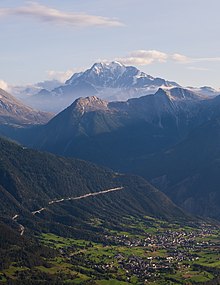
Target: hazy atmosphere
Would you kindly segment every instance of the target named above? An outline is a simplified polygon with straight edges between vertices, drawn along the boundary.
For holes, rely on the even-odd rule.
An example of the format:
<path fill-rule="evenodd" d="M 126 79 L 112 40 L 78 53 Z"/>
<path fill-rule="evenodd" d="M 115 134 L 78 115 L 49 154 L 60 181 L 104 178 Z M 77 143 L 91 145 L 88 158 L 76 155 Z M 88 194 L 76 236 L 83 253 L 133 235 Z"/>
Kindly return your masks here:
<path fill-rule="evenodd" d="M 108 61 L 117 60 L 127 65 L 133 65 L 151 75 L 175 81 L 184 86 L 202 86 L 207 85 L 219 89 L 218 72 L 220 65 L 220 33 L 219 29 L 220 21 L 219 15 L 220 5 L 218 0 L 207 1 L 203 0 L 157 0 L 153 1 L 143 0 L 127 0 L 109 1 L 103 0 L 65 1 L 40 1 L 2 0 L 0 4 L 1 46 L 1 54 L 0 58 L 1 70 L 0 78 L 2 87 L 32 83 L 54 78 L 64 81 L 70 77 L 74 72 L 84 70 L 90 67 L 94 62 L 106 60 Z"/>
<path fill-rule="evenodd" d="M 1 68 L 0 79 L 0 285 L 216 285 L 220 284 L 220 83 L 219 77 L 220 65 L 220 0 L 98 0 L 46 1 L 0 0 L 0 64 Z"/>

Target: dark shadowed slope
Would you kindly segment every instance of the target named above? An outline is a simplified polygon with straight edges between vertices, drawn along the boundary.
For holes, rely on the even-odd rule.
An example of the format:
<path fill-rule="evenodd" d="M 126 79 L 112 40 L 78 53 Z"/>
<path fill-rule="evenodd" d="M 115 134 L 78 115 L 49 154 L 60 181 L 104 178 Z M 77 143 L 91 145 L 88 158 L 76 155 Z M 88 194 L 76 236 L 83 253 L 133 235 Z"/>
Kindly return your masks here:
<path fill-rule="evenodd" d="M 129 215 L 136 215 L 140 216 L 147 215 L 168 219 L 188 219 L 183 212 L 178 208 L 163 194 L 152 186 L 142 178 L 138 177 L 114 173 L 113 171 L 98 167 L 90 163 L 83 161 L 71 159 L 67 159 L 44 153 L 33 151 L 1 139 L 0 142 L 0 190 L 1 200 L 0 215 L 3 220 L 9 220 L 16 226 L 22 225 L 26 228 L 40 228 L 49 227 L 54 229 L 53 224 L 57 224 L 57 229 L 64 227 L 68 231 L 73 231 L 78 229 L 78 225 L 87 223 L 93 217 L 97 217 L 108 220 L 109 218 L 119 220 L 121 217 Z M 67 201 L 67 197 L 76 197 L 91 193 L 103 191 L 120 187 L 122 190 L 109 192 L 101 195 L 91 196 L 84 199 Z M 39 210 L 45 206 L 46 210 L 34 215 L 31 213 Z M 61 200 L 58 204 L 49 202 Z M 43 224 L 47 221 L 47 227 Z M 15 215 L 19 215 L 18 219 Z"/>
<path fill-rule="evenodd" d="M 219 190 L 220 181 L 220 118 L 216 117 L 203 125 L 197 128 L 182 142 L 176 146 L 162 153 L 154 155 L 148 159 L 139 164 L 137 171 L 141 172 L 145 168 L 145 176 L 152 180 L 154 184 L 158 186 L 162 190 L 179 205 L 192 213 L 210 217 L 220 219 L 220 188 Z"/>

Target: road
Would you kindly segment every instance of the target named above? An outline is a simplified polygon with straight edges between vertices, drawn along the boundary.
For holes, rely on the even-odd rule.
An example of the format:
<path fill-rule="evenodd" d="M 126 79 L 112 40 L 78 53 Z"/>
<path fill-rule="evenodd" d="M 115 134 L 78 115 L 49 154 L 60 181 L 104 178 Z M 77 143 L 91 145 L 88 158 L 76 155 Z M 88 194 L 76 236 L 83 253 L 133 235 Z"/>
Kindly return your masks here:
<path fill-rule="evenodd" d="M 22 236 L 23 235 L 25 231 L 25 227 L 21 224 L 18 223 L 19 227 L 20 235 Z M 17 214 L 13 216 L 12 219 L 12 220 L 17 222 L 17 221 L 19 217 L 19 215 Z"/>
<path fill-rule="evenodd" d="M 76 197 L 61 198 L 61 199 L 52 200 L 48 202 L 48 206 L 56 203 L 60 203 L 64 201 L 78 200 L 87 198 L 93 196 L 101 195 L 106 194 L 110 192 L 119 191 L 124 189 L 124 187 L 115 187 L 117 188 L 113 188 L 97 192 L 87 193 L 87 194 Z M 32 212 L 33 215 L 39 214 L 43 211 L 47 209 L 48 208 L 44 207 L 40 209 Z"/>
<path fill-rule="evenodd" d="M 117 188 L 112 188 L 105 190 L 97 192 L 87 193 L 87 194 L 76 197 L 71 197 L 58 199 L 52 200 L 48 202 L 48 206 L 49 206 L 56 203 L 60 203 L 64 201 L 78 200 L 87 198 L 89 197 L 101 195 L 116 191 L 120 191 L 124 189 L 124 187 L 115 187 Z M 38 210 L 32 212 L 32 216 L 33 215 L 39 214 L 48 208 L 44 207 L 43 207 Z M 20 235 L 22 236 L 24 234 L 25 228 L 23 225 L 19 224 L 20 230 Z M 19 214 L 18 216 L 17 214 L 12 217 L 12 220 L 17 221 L 18 217 L 19 219 Z"/>
<path fill-rule="evenodd" d="M 20 230 L 20 235 L 22 236 L 23 235 L 25 231 L 25 227 L 23 225 L 19 224 Z"/>
<path fill-rule="evenodd" d="M 20 216 L 16 214 L 17 215 L 13 216 L 12 220 L 15 220 Z"/>
<path fill-rule="evenodd" d="M 36 211 L 33 211 L 32 214 L 35 215 L 38 213 L 39 214 L 47 208 L 45 208 L 44 207 Z"/>

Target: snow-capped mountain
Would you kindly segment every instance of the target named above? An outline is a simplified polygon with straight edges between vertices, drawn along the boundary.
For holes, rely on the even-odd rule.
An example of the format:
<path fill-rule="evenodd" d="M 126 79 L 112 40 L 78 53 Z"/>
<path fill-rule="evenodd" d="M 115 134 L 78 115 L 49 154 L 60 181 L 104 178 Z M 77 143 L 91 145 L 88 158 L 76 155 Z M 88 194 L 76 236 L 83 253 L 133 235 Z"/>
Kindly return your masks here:
<path fill-rule="evenodd" d="M 82 92 L 89 93 L 93 93 L 100 98 L 110 101 L 119 100 L 126 100 L 130 98 L 137 97 L 148 94 L 153 93 L 160 87 L 166 87 L 170 88 L 175 86 L 179 86 L 177 83 L 164 80 L 160 78 L 155 78 L 139 70 L 135 67 L 131 66 L 126 66 L 118 62 L 113 62 L 109 63 L 96 63 L 89 69 L 82 73 L 78 73 L 73 75 L 70 79 L 66 81 L 65 85 L 52 91 L 60 94 L 69 94 L 75 96 L 74 92 L 77 90 L 82 89 Z M 91 94 L 85 94 L 88 95 L 93 95 Z"/>
<path fill-rule="evenodd" d="M 46 88 L 42 88 L 37 94 L 28 98 L 28 104 L 40 110 L 58 112 L 70 105 L 75 100 L 80 97 L 96 96 L 107 101 L 124 101 L 133 98 L 155 93 L 160 87 L 167 88 L 180 86 L 176 83 L 160 78 L 155 78 L 143 72 L 132 66 L 126 66 L 118 62 L 104 63 L 100 63 L 96 63 L 90 68 L 83 72 L 76 73 L 62 85 L 56 88 L 51 91 Z"/>
<path fill-rule="evenodd" d="M 112 101 L 125 101 L 132 98 L 138 98 L 145 95 L 153 94 L 160 88 L 168 90 L 175 87 L 181 87 L 176 82 L 168 81 L 164 79 L 151 76 L 133 66 L 126 66 L 117 61 L 108 63 L 104 62 L 96 63 L 90 68 L 83 72 L 75 73 L 63 84 L 56 81 L 47 81 L 23 88 L 13 88 L 13 95 L 20 98 L 27 104 L 39 110 L 57 113 L 69 106 L 75 100 L 80 97 L 87 97 L 96 96 L 103 100 Z M 200 88 L 189 87 L 186 88 L 198 94 L 204 95 L 206 97 L 212 97 L 217 95 L 220 93 L 210 87 L 202 87 Z"/>
<path fill-rule="evenodd" d="M 91 68 L 87 70 L 83 73 L 78 73 L 77 75 L 73 75 L 70 79 L 66 81 L 66 84 L 70 84 L 74 86 L 75 85 L 82 81 L 86 81 L 95 87 L 122 88 L 143 88 L 149 86 L 149 85 L 160 86 L 162 85 L 170 87 L 174 85 L 176 86 L 179 84 L 172 82 L 170 82 L 160 78 L 155 78 L 139 70 L 135 67 L 131 66 L 126 66 L 118 62 L 113 62 L 109 63 L 95 63 Z"/>

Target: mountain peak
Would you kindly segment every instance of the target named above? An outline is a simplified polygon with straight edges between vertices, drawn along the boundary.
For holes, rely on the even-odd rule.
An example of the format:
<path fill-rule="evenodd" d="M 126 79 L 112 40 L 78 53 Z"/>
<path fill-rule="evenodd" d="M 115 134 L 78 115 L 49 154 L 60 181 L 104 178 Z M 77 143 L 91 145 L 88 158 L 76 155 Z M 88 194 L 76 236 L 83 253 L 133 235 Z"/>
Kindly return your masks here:
<path fill-rule="evenodd" d="M 95 96 L 90 96 L 85 98 L 81 97 L 74 101 L 73 106 L 79 110 L 83 111 L 84 112 L 100 110 L 104 110 L 108 109 L 108 102 L 101 99 Z"/>
<path fill-rule="evenodd" d="M 145 94 L 149 92 L 148 88 L 153 88 L 154 90 L 161 86 L 166 86 L 170 87 L 179 86 L 176 82 L 170 82 L 160 78 L 155 78 L 141 71 L 133 66 L 126 66 L 116 60 L 111 62 L 98 62 L 92 65 L 93 66 L 82 73 L 74 74 L 69 80 L 65 81 L 68 86 L 83 86 L 84 83 L 91 85 L 98 93 L 102 92 L 101 88 L 110 88 L 116 90 L 120 89 L 124 89 L 135 90 L 140 89 L 137 92 L 142 94 L 140 90 L 145 89 Z M 108 90 L 110 91 L 114 93 L 114 90 Z"/>
<path fill-rule="evenodd" d="M 89 74 L 94 73 L 99 76 L 100 75 L 108 76 L 112 74 L 114 75 L 112 76 L 116 76 L 116 78 L 124 73 L 126 69 L 126 67 L 122 64 L 116 61 L 115 61 L 107 63 L 108 62 L 103 62 L 95 63 L 89 70 Z"/>
<path fill-rule="evenodd" d="M 124 67 L 126 66 L 121 63 L 117 61 L 113 61 L 111 62 L 100 62 L 94 63 L 92 67 L 91 68 L 91 69 L 96 68 L 111 68 L 109 69 L 114 68 L 112 69 L 116 68 L 119 68 Z"/>
<path fill-rule="evenodd" d="M 199 100 L 203 99 L 203 97 L 187 89 L 178 87 L 173 87 L 175 88 L 168 88 L 162 89 L 164 88 L 159 88 L 158 91 L 153 95 L 157 96 L 160 95 L 166 96 L 171 100 L 194 100 Z"/>
<path fill-rule="evenodd" d="M 62 110 L 71 104 L 76 99 L 80 97 L 92 96 L 95 95 L 100 98 L 109 101 L 125 101 L 131 98 L 135 98 L 155 93 L 159 87 L 171 87 L 180 86 L 176 83 L 157 77 L 156 78 L 144 72 L 133 66 L 127 66 L 117 61 L 107 62 L 96 62 L 89 68 L 83 72 L 73 74 L 71 78 L 66 81 L 64 85 L 56 88 L 50 92 L 51 96 L 59 98 L 59 103 L 57 107 L 56 99 L 54 105 L 57 110 L 55 112 Z M 45 101 L 48 101 L 48 94 L 45 94 Z M 42 95 L 39 101 L 42 102 Z"/>

